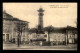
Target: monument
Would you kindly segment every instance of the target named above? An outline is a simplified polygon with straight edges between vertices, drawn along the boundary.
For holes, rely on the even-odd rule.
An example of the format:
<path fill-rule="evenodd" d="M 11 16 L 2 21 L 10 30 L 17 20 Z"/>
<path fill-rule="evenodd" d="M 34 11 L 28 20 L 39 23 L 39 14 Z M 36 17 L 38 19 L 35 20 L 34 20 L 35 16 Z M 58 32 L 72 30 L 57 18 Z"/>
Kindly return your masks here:
<path fill-rule="evenodd" d="M 38 14 L 39 16 L 38 22 L 39 20 L 38 24 L 38 28 L 36 33 L 37 39 L 36 37 L 37 42 L 41 43 L 39 44 L 41 45 L 45 44 L 43 43 L 47 41 L 48 37 L 47 33 L 46 35 L 44 30 L 43 27 L 43 17 L 44 13 L 43 15 L 44 10 L 41 8 L 39 8 L 38 12 L 40 13 Z"/>
<path fill-rule="evenodd" d="M 38 22 L 39 20 L 38 25 L 38 27 L 36 31 L 36 39 L 34 39 L 30 40 L 34 43 L 36 44 L 34 45 L 42 45 L 40 46 L 45 45 L 43 44 L 47 41 L 48 37 L 48 36 L 43 29 L 43 17 L 44 13 L 43 15 L 44 10 L 41 8 L 39 8 L 38 12 L 40 13 L 38 14 L 39 16 Z"/>
<path fill-rule="evenodd" d="M 43 25 L 43 17 L 44 13 L 43 15 L 44 10 L 41 8 L 37 11 L 39 12 L 38 16 L 39 14 L 39 23 L 38 21 L 39 25 L 38 23 L 38 29 L 36 33 L 39 34 L 44 34 Z"/>

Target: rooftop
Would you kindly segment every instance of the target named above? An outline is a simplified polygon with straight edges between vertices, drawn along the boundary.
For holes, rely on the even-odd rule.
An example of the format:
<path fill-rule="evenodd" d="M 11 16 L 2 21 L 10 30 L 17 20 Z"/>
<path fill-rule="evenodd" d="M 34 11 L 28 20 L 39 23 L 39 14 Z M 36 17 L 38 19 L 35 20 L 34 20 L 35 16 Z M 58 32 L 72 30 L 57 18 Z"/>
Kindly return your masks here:
<path fill-rule="evenodd" d="M 14 17 L 6 12 L 7 11 L 3 11 L 3 14 L 7 14 L 5 15 L 9 17 L 5 18 L 2 19 L 9 20 L 16 21 L 20 21 L 30 23 L 28 21 L 24 21 Z"/>

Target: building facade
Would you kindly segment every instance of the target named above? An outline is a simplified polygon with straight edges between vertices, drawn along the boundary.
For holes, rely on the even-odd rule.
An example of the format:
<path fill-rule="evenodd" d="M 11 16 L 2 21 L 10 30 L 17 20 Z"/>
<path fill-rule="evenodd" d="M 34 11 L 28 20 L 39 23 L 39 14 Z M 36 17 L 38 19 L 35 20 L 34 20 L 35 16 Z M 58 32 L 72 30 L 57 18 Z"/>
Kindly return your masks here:
<path fill-rule="evenodd" d="M 53 45 L 62 45 L 73 44 L 77 44 L 77 35 L 78 37 L 77 32 L 77 28 L 69 26 L 67 26 L 64 31 L 66 32 L 59 32 L 59 31 L 55 32 L 55 30 L 49 34 L 50 44 Z M 61 31 L 63 30 L 59 30 Z"/>
<path fill-rule="evenodd" d="M 50 36 L 50 41 L 51 45 L 65 45 L 66 43 L 66 36 L 68 36 L 64 33 L 51 33 L 49 34 Z"/>
<path fill-rule="evenodd" d="M 20 28 L 22 25 L 22 28 L 19 29 L 23 29 L 22 30 L 21 37 L 21 41 L 29 41 L 27 40 L 28 36 L 27 38 L 28 33 L 27 29 L 28 31 L 28 24 L 29 22 L 21 20 L 18 19 L 13 17 L 13 16 L 9 14 L 4 11 L 3 14 L 3 41 L 6 42 L 12 42 L 16 43 L 17 41 L 19 31 L 20 30 L 18 29 L 20 25 Z M 21 25 L 20 24 L 21 22 Z M 24 27 L 24 25 L 25 25 L 25 26 Z"/>
<path fill-rule="evenodd" d="M 78 35 L 77 32 L 77 28 L 71 27 L 72 26 L 67 26 L 66 32 L 67 34 L 67 40 L 68 38 L 67 43 L 70 44 L 76 44 L 77 43 L 77 39 Z"/>

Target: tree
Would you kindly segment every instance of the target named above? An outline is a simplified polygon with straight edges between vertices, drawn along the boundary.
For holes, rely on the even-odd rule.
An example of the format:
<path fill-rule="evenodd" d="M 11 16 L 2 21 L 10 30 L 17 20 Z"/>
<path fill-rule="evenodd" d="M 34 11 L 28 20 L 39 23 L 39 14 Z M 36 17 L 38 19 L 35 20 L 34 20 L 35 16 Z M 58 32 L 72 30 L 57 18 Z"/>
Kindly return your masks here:
<path fill-rule="evenodd" d="M 51 25 L 52 26 L 45 27 L 44 30 L 47 31 L 48 31 L 48 33 L 52 32 L 54 29 L 55 28 Z"/>
<path fill-rule="evenodd" d="M 54 29 L 52 25 L 51 26 L 45 27 L 44 30 L 47 31 L 48 31 L 48 41 L 50 41 L 49 33 L 50 35 L 51 31 L 52 33 Z"/>
<path fill-rule="evenodd" d="M 19 47 L 21 42 L 21 38 L 22 32 L 27 24 L 24 22 L 20 21 L 16 23 L 16 30 L 18 33 L 17 39 L 18 41 L 18 47 Z"/>
<path fill-rule="evenodd" d="M 28 32 L 35 33 L 36 33 L 37 29 L 38 28 L 32 28 L 28 30 L 30 31 Z"/>

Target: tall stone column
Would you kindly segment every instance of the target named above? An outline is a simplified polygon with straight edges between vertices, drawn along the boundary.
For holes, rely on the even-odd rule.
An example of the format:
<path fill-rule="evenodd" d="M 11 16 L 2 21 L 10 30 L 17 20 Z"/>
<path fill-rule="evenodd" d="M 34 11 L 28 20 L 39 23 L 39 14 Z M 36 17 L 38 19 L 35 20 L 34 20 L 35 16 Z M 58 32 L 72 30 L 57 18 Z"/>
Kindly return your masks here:
<path fill-rule="evenodd" d="M 39 12 L 38 16 L 39 14 L 39 28 L 41 28 L 42 30 L 43 26 L 43 17 L 44 13 L 43 15 L 44 10 L 41 8 L 37 11 Z"/>
<path fill-rule="evenodd" d="M 43 15 L 44 10 L 41 8 L 37 11 L 39 12 L 38 16 L 39 14 L 39 20 L 38 24 L 39 22 L 38 27 L 38 31 L 39 33 L 43 33 L 43 17 L 44 13 Z"/>

